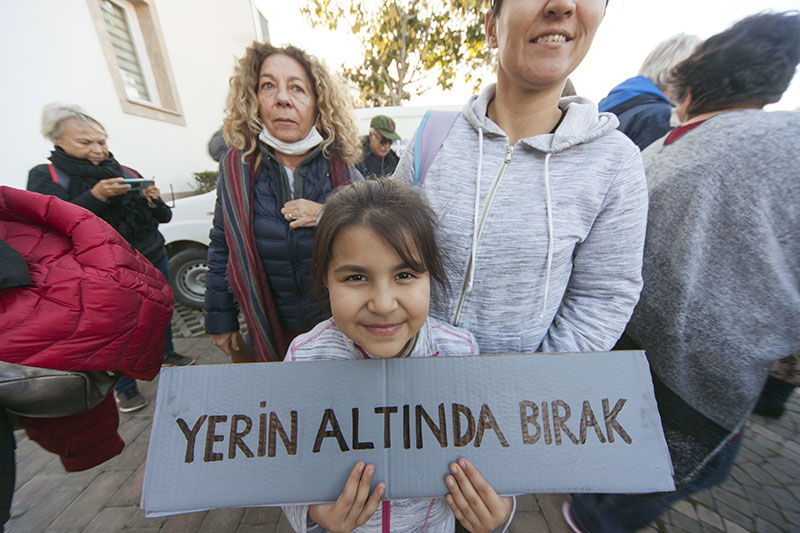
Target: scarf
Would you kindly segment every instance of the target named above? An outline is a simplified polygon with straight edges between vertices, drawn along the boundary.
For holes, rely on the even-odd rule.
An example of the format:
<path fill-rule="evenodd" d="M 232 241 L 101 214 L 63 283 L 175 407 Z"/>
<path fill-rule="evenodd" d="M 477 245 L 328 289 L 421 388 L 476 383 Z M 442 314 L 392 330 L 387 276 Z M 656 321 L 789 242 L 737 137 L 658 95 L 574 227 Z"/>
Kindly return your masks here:
<path fill-rule="evenodd" d="M 69 198 L 76 198 L 87 191 L 91 190 L 98 181 L 110 178 L 123 176 L 123 169 L 110 152 L 108 158 L 97 165 L 93 164 L 90 160 L 69 155 L 61 148 L 56 146 L 49 158 L 53 165 L 65 171 L 70 177 L 68 192 Z M 130 243 L 133 244 L 134 237 L 145 229 L 157 229 L 159 223 L 150 214 L 146 208 L 146 201 L 138 191 L 130 191 L 125 194 L 113 197 L 108 200 L 109 208 L 104 211 L 101 216 L 108 223 Z"/>
<path fill-rule="evenodd" d="M 254 230 L 254 207 L 255 183 L 263 162 L 258 149 L 244 158 L 240 149 L 232 148 L 225 155 L 221 165 L 222 172 L 218 184 L 218 194 L 223 212 L 226 241 L 229 249 L 228 270 L 228 281 L 247 323 L 252 345 L 258 362 L 282 361 L 291 341 L 281 325 L 262 260 L 257 251 Z M 350 183 L 354 180 L 354 169 L 343 161 L 340 156 L 334 154 L 327 160 L 331 183 L 334 189 Z"/>

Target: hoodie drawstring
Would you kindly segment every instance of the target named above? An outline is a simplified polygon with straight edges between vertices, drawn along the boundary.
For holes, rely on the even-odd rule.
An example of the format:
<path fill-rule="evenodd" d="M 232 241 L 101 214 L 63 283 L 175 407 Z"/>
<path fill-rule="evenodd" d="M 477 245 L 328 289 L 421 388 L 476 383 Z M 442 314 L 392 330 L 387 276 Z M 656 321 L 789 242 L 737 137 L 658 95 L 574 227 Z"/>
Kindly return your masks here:
<path fill-rule="evenodd" d="M 390 511 L 391 505 L 389 500 L 385 500 L 381 502 L 381 521 L 382 525 L 381 529 L 382 533 L 390 533 L 391 529 L 390 522 Z"/>
<path fill-rule="evenodd" d="M 478 235 L 478 230 L 480 185 L 483 151 L 483 130 L 480 126 L 478 129 L 478 157 L 476 177 L 473 217 L 473 230 L 471 251 L 467 285 L 467 292 L 471 291 L 473 284 L 477 251 Z"/>
<path fill-rule="evenodd" d="M 552 154 L 548 152 L 545 156 L 543 180 L 545 192 L 546 214 L 548 237 L 548 243 L 546 261 L 546 269 L 545 273 L 543 297 L 542 307 L 539 316 L 540 320 L 544 318 L 547 308 L 547 302 L 554 244 L 551 199 L 549 185 L 549 161 Z"/>

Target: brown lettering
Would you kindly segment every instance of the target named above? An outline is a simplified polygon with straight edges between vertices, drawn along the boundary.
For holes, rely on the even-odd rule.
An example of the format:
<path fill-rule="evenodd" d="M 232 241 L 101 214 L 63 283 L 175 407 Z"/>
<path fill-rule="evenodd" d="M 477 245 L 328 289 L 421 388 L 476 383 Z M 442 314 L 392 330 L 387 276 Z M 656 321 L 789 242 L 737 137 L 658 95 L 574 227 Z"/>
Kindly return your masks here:
<path fill-rule="evenodd" d="M 524 445 L 534 444 L 538 441 L 541 435 L 541 428 L 537 420 L 539 413 L 539 408 L 534 402 L 528 401 L 522 401 L 519 405 L 521 426 L 523 441 Z M 532 437 L 529 433 L 528 425 L 533 425 L 535 429 L 535 433 Z M 529 408 L 532 412 L 531 416 L 527 414 Z"/>
<path fill-rule="evenodd" d="M 458 403 L 453 403 L 451 407 L 453 426 L 453 442 L 455 447 L 462 447 L 471 442 L 475 434 L 475 421 L 470 409 L 466 406 Z M 461 414 L 467 419 L 467 427 L 465 432 L 461 434 Z"/>
<path fill-rule="evenodd" d="M 477 428 L 474 443 L 475 448 L 480 447 L 485 429 L 491 429 L 495 432 L 502 447 L 509 447 L 509 445 L 498 425 L 496 420 L 488 405 L 483 403 L 478 419 Z"/>
<path fill-rule="evenodd" d="M 360 442 L 358 437 L 359 417 L 359 408 L 353 408 L 352 411 L 352 447 L 354 450 L 359 449 L 373 449 L 375 445 L 371 442 Z"/>
<path fill-rule="evenodd" d="M 334 412 L 333 409 L 326 409 L 320 425 L 318 431 L 312 451 L 317 454 L 320 450 L 323 439 L 329 437 L 335 437 L 342 452 L 349 451 L 349 449 L 343 436 Z M 325 430 L 330 422 L 332 429 L 330 430 Z"/>
<path fill-rule="evenodd" d="M 417 405 L 415 409 L 416 417 L 416 443 L 417 449 L 423 448 L 422 427 L 422 419 L 424 419 L 427 425 L 439 443 L 442 448 L 447 447 L 445 408 L 443 403 L 439 403 L 438 409 L 439 425 L 437 426 L 424 409 L 422 405 Z"/>
<path fill-rule="evenodd" d="M 385 407 L 375 407 L 375 414 L 384 414 L 384 448 L 390 448 L 391 446 L 390 414 L 398 412 L 397 407 L 393 406 L 389 406 Z"/>
<path fill-rule="evenodd" d="M 409 405 L 403 405 L 403 441 L 404 449 L 411 449 L 410 436 L 410 414 Z"/>
<path fill-rule="evenodd" d="M 236 451 L 236 447 L 239 447 L 246 457 L 251 458 L 253 457 L 253 453 L 247 446 L 242 439 L 246 435 L 249 433 L 252 427 L 252 421 L 247 415 L 232 415 L 229 438 L 228 455 L 229 459 L 235 458 Z M 239 421 L 245 421 L 245 429 L 241 432 L 237 431 Z"/>
<path fill-rule="evenodd" d="M 609 403 L 607 398 L 603 398 L 602 401 L 607 437 L 609 443 L 613 443 L 614 439 L 613 430 L 616 430 L 620 436 L 627 444 L 631 444 L 632 440 L 623 428 L 616 420 L 617 416 L 627 400 L 625 399 L 619 399 L 616 403 L 613 409 L 609 413 L 608 409 Z"/>
<path fill-rule="evenodd" d="M 579 438 L 580 444 L 586 444 L 587 428 L 592 425 L 598 438 L 601 443 L 605 443 L 606 440 L 598 423 L 592 409 L 589 401 L 585 400 L 583 403 L 581 420 L 579 434 Z"/>
<path fill-rule="evenodd" d="M 553 437 L 550 432 L 550 411 L 549 407 L 546 402 L 542 402 L 542 430 L 544 433 L 544 444 L 553 444 Z"/>
<path fill-rule="evenodd" d="M 561 432 L 563 431 L 574 444 L 578 444 L 578 440 L 566 425 L 566 421 L 571 417 L 571 410 L 568 404 L 562 400 L 556 400 L 551 403 L 553 423 L 553 427 L 556 445 L 561 445 L 562 443 Z M 559 408 L 564 409 L 564 415 L 563 416 L 559 414 Z"/>
<path fill-rule="evenodd" d="M 266 453 L 267 429 L 267 413 L 263 413 L 259 415 L 259 427 L 258 448 L 258 452 L 257 450 L 258 457 L 264 457 Z M 266 404 L 263 401 L 262 404 Z"/>
<path fill-rule="evenodd" d="M 213 446 L 214 442 L 220 442 L 224 440 L 224 435 L 219 435 L 215 433 L 215 427 L 217 423 L 224 422 L 228 419 L 226 415 L 212 415 L 208 417 L 204 462 L 211 462 L 223 460 L 223 453 L 213 453 Z"/>
<path fill-rule="evenodd" d="M 176 422 L 187 440 L 187 446 L 185 456 L 185 462 L 189 463 L 193 462 L 194 456 L 194 449 L 196 437 L 203 423 L 204 423 L 208 415 L 201 415 L 196 422 L 191 430 L 189 429 L 187 424 L 182 418 L 178 418 Z"/>
<path fill-rule="evenodd" d="M 552 444 L 552 439 L 550 421 L 550 416 L 548 406 L 548 402 L 544 401 L 543 400 L 541 410 L 543 426 L 544 440 L 545 444 L 548 445 Z"/>
<path fill-rule="evenodd" d="M 296 455 L 297 447 L 297 429 L 298 415 L 297 411 L 290 411 L 290 428 L 291 438 L 288 437 L 276 413 L 271 410 L 269 420 L 268 457 L 275 457 L 276 453 L 276 433 L 280 436 L 288 455 Z M 334 424 L 338 432 L 338 427 L 334 417 Z M 318 451 L 316 442 L 314 451 Z M 340 446 L 344 440 L 343 437 Z M 341 451 L 348 451 L 344 449 Z"/>

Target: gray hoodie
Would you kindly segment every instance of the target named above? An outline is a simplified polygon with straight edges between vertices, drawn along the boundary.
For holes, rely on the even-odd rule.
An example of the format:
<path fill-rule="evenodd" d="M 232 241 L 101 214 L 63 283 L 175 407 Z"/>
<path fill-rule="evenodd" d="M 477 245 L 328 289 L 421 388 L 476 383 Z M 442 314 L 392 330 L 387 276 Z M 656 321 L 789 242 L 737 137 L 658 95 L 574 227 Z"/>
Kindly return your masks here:
<path fill-rule="evenodd" d="M 621 334 L 636 304 L 642 286 L 641 269 L 647 210 L 647 188 L 639 149 L 616 129 L 618 121 L 611 113 L 598 113 L 595 103 L 580 97 L 564 98 L 559 104 L 567 112 L 555 133 L 526 138 L 509 147 L 507 135 L 485 113 L 496 89 L 492 85 L 466 104 L 428 170 L 421 189 L 439 218 L 439 243 L 449 263 L 448 276 L 453 289 L 451 296 L 432 310 L 432 315 L 472 331 L 485 353 L 595 351 L 609 350 Z M 393 178 L 409 184 L 414 180 L 414 141 L 403 155 Z"/>

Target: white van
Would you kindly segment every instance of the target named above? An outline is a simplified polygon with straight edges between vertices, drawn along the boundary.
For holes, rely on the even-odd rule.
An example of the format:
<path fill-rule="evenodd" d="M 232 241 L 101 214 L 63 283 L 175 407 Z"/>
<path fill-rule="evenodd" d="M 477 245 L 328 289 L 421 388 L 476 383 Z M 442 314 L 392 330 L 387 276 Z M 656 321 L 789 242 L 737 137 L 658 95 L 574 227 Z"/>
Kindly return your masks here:
<path fill-rule="evenodd" d="M 166 240 L 166 247 L 169 259 L 170 283 L 177 301 L 187 306 L 198 309 L 204 307 L 205 279 L 207 269 L 206 258 L 216 196 L 216 191 L 176 200 L 171 221 L 158 227 Z M 420 121 L 428 107 L 410 107 L 391 106 L 357 109 L 353 111 L 360 135 L 366 135 L 369 130 L 369 124 L 373 116 L 381 114 L 391 117 L 395 121 L 401 140 L 393 142 L 393 148 L 400 156 L 403 148 L 414 134 Z M 441 110 L 460 110 L 462 106 L 436 106 Z"/>

